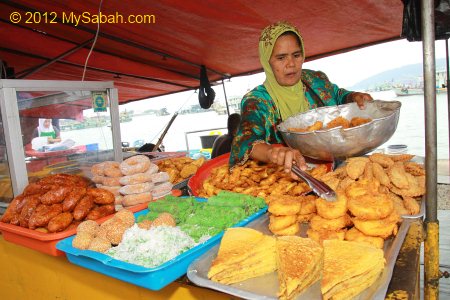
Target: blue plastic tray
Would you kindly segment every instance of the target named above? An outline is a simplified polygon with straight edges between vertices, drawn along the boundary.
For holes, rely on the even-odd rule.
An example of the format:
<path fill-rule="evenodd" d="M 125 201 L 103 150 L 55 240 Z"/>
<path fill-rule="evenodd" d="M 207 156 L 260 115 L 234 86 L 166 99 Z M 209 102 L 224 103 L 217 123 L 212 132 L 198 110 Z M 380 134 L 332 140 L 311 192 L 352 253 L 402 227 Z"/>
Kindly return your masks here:
<path fill-rule="evenodd" d="M 89 250 L 82 250 L 72 247 L 72 241 L 75 236 L 72 236 L 61 241 L 56 244 L 56 248 L 66 253 L 68 260 L 72 263 L 117 279 L 152 290 L 159 290 L 186 273 L 189 265 L 197 258 L 219 243 L 219 242 L 224 233 L 222 232 L 212 237 L 203 243 L 198 245 L 157 267 L 149 268 L 117 260 L 105 254 Z M 267 206 L 254 214 L 237 223 L 233 227 L 243 226 L 263 215 L 267 210 Z M 140 215 L 148 213 L 148 209 L 133 214 L 136 218 Z M 202 198 L 196 200 L 205 201 Z"/>

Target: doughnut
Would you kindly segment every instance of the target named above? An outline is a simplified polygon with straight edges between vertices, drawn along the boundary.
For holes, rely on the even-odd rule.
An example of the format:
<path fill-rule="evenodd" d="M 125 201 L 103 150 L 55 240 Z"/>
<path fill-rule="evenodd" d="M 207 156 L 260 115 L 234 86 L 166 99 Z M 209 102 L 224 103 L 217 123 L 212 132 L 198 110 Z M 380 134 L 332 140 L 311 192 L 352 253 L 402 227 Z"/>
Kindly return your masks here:
<path fill-rule="evenodd" d="M 352 224 L 352 220 L 351 220 L 349 215 L 345 214 L 344 216 L 334 219 L 331 220 L 323 218 L 318 215 L 312 217 L 310 221 L 310 228 L 317 231 L 324 230 L 332 230 L 337 231 L 346 227 Z"/>
<path fill-rule="evenodd" d="M 147 156 L 143 155 L 136 155 L 127 159 L 121 163 L 120 164 L 120 169 L 124 175 L 132 175 L 138 173 L 142 173 L 148 170 L 151 164 L 150 160 Z"/>
<path fill-rule="evenodd" d="M 97 204 L 111 204 L 115 202 L 114 196 L 111 192 L 105 189 L 101 188 L 89 188 L 86 193 L 86 195 L 88 195 L 92 197 L 94 202 Z"/>
<path fill-rule="evenodd" d="M 157 172 L 159 173 L 152 174 L 151 177 L 151 181 L 155 183 L 165 182 L 169 181 L 169 174 L 166 172 Z"/>
<path fill-rule="evenodd" d="M 316 199 L 316 203 L 317 214 L 324 218 L 329 219 L 335 219 L 341 217 L 345 215 L 347 211 L 347 198 L 344 191 L 337 193 L 337 201 L 331 202 L 324 200 L 326 199 L 318 198 Z"/>
<path fill-rule="evenodd" d="M 122 177 L 123 175 L 120 168 L 120 163 L 113 161 L 107 161 L 106 163 L 105 161 L 104 174 L 105 176 L 110 177 Z"/>
<path fill-rule="evenodd" d="M 151 192 L 153 197 L 156 198 L 158 198 L 166 195 L 170 193 L 172 189 L 173 185 L 173 184 L 169 182 L 166 182 L 162 183 L 156 184 Z"/>
<path fill-rule="evenodd" d="M 120 181 L 121 177 L 107 177 L 103 178 L 103 183 L 104 187 L 101 188 L 105 188 L 105 186 L 110 186 L 111 187 L 115 186 L 119 186 L 121 185 Z"/>
<path fill-rule="evenodd" d="M 361 220 L 374 220 L 383 219 L 390 215 L 394 211 L 394 207 L 393 202 L 388 196 L 380 195 L 370 195 L 366 194 L 366 195 L 359 196 L 354 198 L 350 198 L 348 202 L 348 208 L 353 215 Z"/>
<path fill-rule="evenodd" d="M 272 231 L 275 230 L 275 231 L 283 229 L 290 226 L 295 223 L 297 222 L 297 216 L 295 215 L 280 216 L 270 215 L 269 229 Z"/>
<path fill-rule="evenodd" d="M 153 200 L 152 193 L 150 192 L 143 192 L 145 193 L 133 194 L 125 195 L 122 200 L 122 205 L 126 207 L 126 206 L 130 206 L 139 204 L 151 201 Z"/>
<path fill-rule="evenodd" d="M 300 228 L 299 223 L 295 223 L 293 224 L 280 230 L 271 230 L 272 233 L 279 236 L 292 236 L 297 234 L 300 230 Z"/>
<path fill-rule="evenodd" d="M 152 178 L 152 174 L 154 174 L 153 170 L 151 168 L 145 172 L 141 173 L 138 173 L 131 175 L 124 176 L 120 178 L 120 184 L 125 185 L 135 184 L 153 181 L 150 179 Z M 157 165 L 151 164 L 155 166 Z"/>
<path fill-rule="evenodd" d="M 148 192 L 152 190 L 154 186 L 155 185 L 151 182 L 147 182 L 143 183 L 129 185 L 126 185 L 124 186 L 119 190 L 121 194 L 125 195 L 138 194 Z"/>
<path fill-rule="evenodd" d="M 91 169 L 91 173 L 94 175 L 100 176 L 104 176 L 104 172 L 105 162 L 103 162 L 96 164 L 92 165 Z"/>
<path fill-rule="evenodd" d="M 276 215 L 294 215 L 298 214 L 301 210 L 301 206 L 302 204 L 301 199 L 297 199 L 299 198 L 294 196 L 281 195 L 277 195 L 275 196 L 271 196 L 271 201 L 270 199 L 268 211 L 273 214 Z"/>

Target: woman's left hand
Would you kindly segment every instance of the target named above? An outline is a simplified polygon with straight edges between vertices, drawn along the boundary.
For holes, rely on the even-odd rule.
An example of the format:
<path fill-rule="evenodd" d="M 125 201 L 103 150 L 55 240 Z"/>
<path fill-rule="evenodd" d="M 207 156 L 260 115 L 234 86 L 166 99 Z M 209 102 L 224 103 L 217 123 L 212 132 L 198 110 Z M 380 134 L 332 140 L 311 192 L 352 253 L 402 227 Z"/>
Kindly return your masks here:
<path fill-rule="evenodd" d="M 365 103 L 368 102 L 373 101 L 373 99 L 370 94 L 358 92 L 353 92 L 349 95 L 349 99 L 350 98 L 348 102 L 356 102 L 359 108 L 361 109 L 365 109 Z"/>

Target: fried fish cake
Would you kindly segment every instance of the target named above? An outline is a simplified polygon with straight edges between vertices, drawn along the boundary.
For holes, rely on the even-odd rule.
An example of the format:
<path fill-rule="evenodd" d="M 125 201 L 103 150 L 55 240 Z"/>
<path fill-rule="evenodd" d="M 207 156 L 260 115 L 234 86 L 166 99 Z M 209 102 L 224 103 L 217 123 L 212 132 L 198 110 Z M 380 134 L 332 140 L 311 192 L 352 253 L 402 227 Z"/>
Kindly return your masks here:
<path fill-rule="evenodd" d="M 299 234 L 300 228 L 299 223 L 295 223 L 290 226 L 279 230 L 271 230 L 272 233 L 279 236 L 292 236 L 297 234 L 298 232 Z"/>
<path fill-rule="evenodd" d="M 370 244 L 368 245 L 373 245 L 374 247 L 382 249 L 384 245 L 384 239 L 380 237 L 369 236 L 364 234 L 355 227 L 353 227 L 345 233 L 345 240 L 351 241 L 355 241 Z"/>
<path fill-rule="evenodd" d="M 301 209 L 301 201 L 298 197 L 282 195 L 278 195 L 274 196 L 269 196 L 269 206 L 268 208 L 269 212 L 275 215 L 295 215 L 299 213 Z"/>
<path fill-rule="evenodd" d="M 332 230 L 337 231 L 344 228 L 349 226 L 352 224 L 352 220 L 348 214 L 345 214 L 345 215 L 339 218 L 329 220 L 321 217 L 317 215 L 311 218 L 310 223 L 310 228 L 317 231 L 324 230 Z"/>
<path fill-rule="evenodd" d="M 273 231 L 281 230 L 290 226 L 295 223 L 297 223 L 297 216 L 295 215 L 280 216 L 270 215 L 269 218 L 269 228 L 272 232 Z"/>
<path fill-rule="evenodd" d="M 316 204 L 317 214 L 322 217 L 326 219 L 335 219 L 341 217 L 345 215 L 347 211 L 347 203 L 348 201 L 344 191 L 338 191 L 337 194 L 337 201 L 332 202 L 327 201 L 321 198 L 316 198 Z"/>
<path fill-rule="evenodd" d="M 376 236 L 380 237 L 384 239 L 388 238 L 390 235 L 397 233 L 397 223 L 400 219 L 396 212 L 394 210 L 389 216 L 383 219 L 375 220 L 364 220 L 357 218 L 353 218 L 352 220 L 356 228 L 366 235 L 372 236 Z"/>
<path fill-rule="evenodd" d="M 366 194 L 358 197 L 350 198 L 348 202 L 348 208 L 352 214 L 362 220 L 373 220 L 382 219 L 388 216 L 393 212 L 394 208 L 392 200 L 384 194 L 376 195 L 372 195 Z"/>

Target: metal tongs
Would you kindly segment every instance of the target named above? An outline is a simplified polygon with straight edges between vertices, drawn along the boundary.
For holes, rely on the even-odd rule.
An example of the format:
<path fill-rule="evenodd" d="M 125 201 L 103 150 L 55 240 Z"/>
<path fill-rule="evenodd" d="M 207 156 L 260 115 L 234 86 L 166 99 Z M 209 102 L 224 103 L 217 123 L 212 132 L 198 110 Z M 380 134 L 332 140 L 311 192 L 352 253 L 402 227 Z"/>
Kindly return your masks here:
<path fill-rule="evenodd" d="M 307 183 L 318 196 L 326 200 L 326 201 L 333 202 L 337 200 L 336 193 L 325 183 L 315 178 L 308 173 L 300 169 L 297 165 L 293 164 L 291 168 L 291 171 L 296 175 Z"/>

